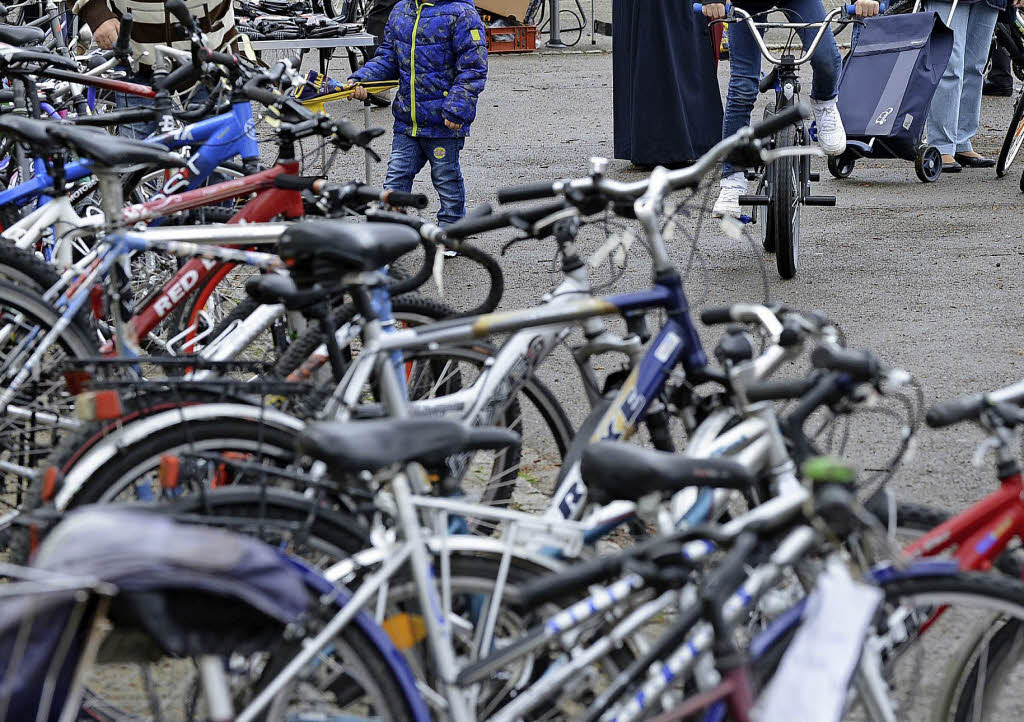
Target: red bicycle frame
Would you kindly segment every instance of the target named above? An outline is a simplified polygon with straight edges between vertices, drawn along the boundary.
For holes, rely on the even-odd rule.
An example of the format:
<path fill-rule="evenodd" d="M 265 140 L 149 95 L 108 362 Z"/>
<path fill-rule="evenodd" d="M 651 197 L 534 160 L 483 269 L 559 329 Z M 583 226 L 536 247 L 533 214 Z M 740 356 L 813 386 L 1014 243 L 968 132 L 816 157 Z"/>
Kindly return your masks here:
<path fill-rule="evenodd" d="M 216 184 L 126 207 L 123 212 L 124 221 L 129 224 L 148 221 L 166 215 L 256 193 L 255 197 L 230 219 L 228 223 L 246 223 L 267 222 L 278 216 L 292 219 L 304 216 L 303 200 L 299 191 L 274 187 L 277 176 L 299 174 L 300 167 L 298 161 L 286 161 L 253 175 Z M 137 338 L 144 338 L 197 289 L 203 288 L 207 298 L 200 298 L 196 306 L 197 311 L 202 308 L 215 287 L 237 264 L 223 264 L 205 259 L 191 259 L 179 269 L 131 320 Z M 113 344 L 109 343 L 101 350 L 107 354 L 114 352 Z M 195 323 L 190 317 L 189 324 Z"/>
<path fill-rule="evenodd" d="M 1024 538 L 1024 480 L 1019 470 L 1001 479 L 1000 489 L 937 527 L 905 548 L 905 552 L 912 557 L 933 556 L 951 550 L 962 570 L 987 571 L 1015 537 Z"/>

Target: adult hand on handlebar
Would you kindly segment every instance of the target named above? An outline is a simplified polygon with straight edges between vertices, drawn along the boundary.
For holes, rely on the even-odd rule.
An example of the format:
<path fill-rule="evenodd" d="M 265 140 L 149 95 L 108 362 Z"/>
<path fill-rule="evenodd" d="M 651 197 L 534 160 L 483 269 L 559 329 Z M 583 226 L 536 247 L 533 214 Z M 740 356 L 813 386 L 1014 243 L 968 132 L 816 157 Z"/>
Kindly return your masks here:
<path fill-rule="evenodd" d="M 874 0 L 857 0 L 854 6 L 855 8 L 854 16 L 861 18 L 874 17 L 879 15 L 880 9 L 879 3 Z"/>
<path fill-rule="evenodd" d="M 93 36 L 98 46 L 103 50 L 108 50 L 112 49 L 118 37 L 120 30 L 120 21 L 116 18 L 110 18 L 102 23 L 95 31 Z"/>
<path fill-rule="evenodd" d="M 711 20 L 725 19 L 726 15 L 726 7 L 724 3 L 705 3 L 702 8 L 702 12 L 704 16 Z"/>
<path fill-rule="evenodd" d="M 343 85 L 343 90 L 348 90 L 354 88 L 352 98 L 362 101 L 366 100 L 368 97 L 368 92 L 365 87 L 358 85 L 356 81 L 350 80 Z"/>

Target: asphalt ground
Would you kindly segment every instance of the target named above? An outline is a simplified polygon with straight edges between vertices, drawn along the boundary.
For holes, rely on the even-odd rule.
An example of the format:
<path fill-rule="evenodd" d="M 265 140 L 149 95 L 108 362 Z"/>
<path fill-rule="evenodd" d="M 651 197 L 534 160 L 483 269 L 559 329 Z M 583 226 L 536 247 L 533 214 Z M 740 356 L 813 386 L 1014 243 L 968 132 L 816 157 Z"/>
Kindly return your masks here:
<path fill-rule="evenodd" d="M 753 252 L 746 241 L 728 238 L 715 223 L 705 223 L 698 239 L 701 263 L 689 276 L 688 291 L 695 306 L 764 300 L 761 267 L 767 267 L 771 298 L 801 309 L 823 311 L 846 331 L 851 347 L 871 349 L 889 364 L 907 369 L 922 386 L 928 403 L 970 392 L 996 388 L 1020 380 L 1024 366 L 1020 301 L 1022 259 L 1020 166 L 1001 180 L 990 170 L 970 170 L 927 185 L 918 182 L 912 163 L 897 160 L 859 161 L 850 179 L 834 180 L 816 158 L 821 177 L 814 192 L 837 195 L 837 207 L 804 209 L 799 275 L 792 281 L 779 280 L 772 255 Z M 596 52 L 581 44 L 585 52 L 491 57 L 488 84 L 462 157 L 469 207 L 495 202 L 495 189 L 511 184 L 585 175 L 590 157 L 612 155 L 612 57 L 603 38 Z M 980 434 L 966 425 L 940 431 L 920 430 L 915 454 L 891 482 L 899 496 L 958 510 L 995 488 L 992 464 L 976 468 L 969 463 Z M 550 242 L 531 242 L 516 246 L 505 256 L 506 288 L 502 309 L 520 308 L 537 303 L 552 283 Z M 565 355 L 539 369 L 575 421 L 588 412 L 578 380 Z M 998 152 L 1012 109 L 1012 98 L 985 98 L 976 149 L 991 156 Z M 446 266 L 446 300 L 457 306 L 479 298 L 481 282 L 473 268 L 457 259 Z M 897 428 L 879 438 L 877 420 L 854 421 L 849 450 L 854 456 L 879 457 Z M 613 286 L 617 293 L 644 288 L 649 278 L 649 262 L 634 250 L 627 273 Z M 345 178 L 362 173 L 361 160 L 349 155 L 338 159 L 330 175 Z M 631 181 L 644 175 L 626 161 L 613 161 L 610 175 Z M 691 244 L 681 237 L 669 249 L 675 263 L 685 265 Z M 511 233 L 480 237 L 478 244 L 496 253 Z M 584 230 L 584 249 L 593 250 L 605 236 L 596 230 Z M 390 110 L 373 110 L 373 123 L 391 128 Z M 427 171 L 417 179 L 416 189 L 433 196 Z M 360 122 L 359 107 L 334 108 Z M 719 331 L 701 331 L 709 350 Z M 382 151 L 390 147 L 390 132 L 376 142 Z M 718 68 L 721 85 L 727 82 L 728 62 Z M 857 426 L 867 426 L 867 441 L 858 441 Z M 375 169 L 375 181 L 383 180 L 383 164 Z"/>

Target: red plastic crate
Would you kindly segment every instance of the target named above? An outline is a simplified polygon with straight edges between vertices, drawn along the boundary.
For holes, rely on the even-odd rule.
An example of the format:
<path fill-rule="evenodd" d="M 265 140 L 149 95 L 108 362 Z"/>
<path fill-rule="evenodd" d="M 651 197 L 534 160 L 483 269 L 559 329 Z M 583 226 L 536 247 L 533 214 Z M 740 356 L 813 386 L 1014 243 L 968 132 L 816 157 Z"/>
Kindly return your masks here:
<path fill-rule="evenodd" d="M 486 27 L 488 49 L 488 53 L 515 53 L 534 52 L 537 47 L 537 27 L 532 25 L 525 25 L 521 26 L 495 27 Z"/>

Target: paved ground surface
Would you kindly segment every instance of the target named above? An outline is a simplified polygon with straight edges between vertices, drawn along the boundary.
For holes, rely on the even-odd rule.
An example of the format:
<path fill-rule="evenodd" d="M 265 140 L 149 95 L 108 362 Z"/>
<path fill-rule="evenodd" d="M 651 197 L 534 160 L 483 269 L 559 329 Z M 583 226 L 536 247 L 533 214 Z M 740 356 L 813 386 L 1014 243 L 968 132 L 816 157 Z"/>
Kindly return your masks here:
<path fill-rule="evenodd" d="M 695 304 L 706 294 L 708 304 L 762 300 L 761 264 L 768 266 L 772 298 L 799 308 L 823 310 L 847 331 L 852 346 L 872 349 L 888 362 L 909 369 L 923 385 L 929 402 L 1020 380 L 1024 368 L 1020 300 L 1022 259 L 1020 169 L 1001 180 L 988 170 L 965 172 L 926 186 L 917 181 L 912 164 L 899 161 L 859 162 L 851 179 L 837 181 L 823 171 L 817 193 L 838 195 L 837 208 L 810 208 L 804 211 L 800 274 L 794 281 L 780 281 L 771 256 L 752 252 L 746 242 L 733 240 L 709 223 L 698 240 L 707 274 L 693 273 L 689 290 Z M 589 156 L 612 154 L 612 58 L 603 40 L 597 52 L 492 57 L 489 80 L 463 159 L 470 207 L 495 200 L 494 190 L 502 185 L 585 174 Z M 901 495 L 959 509 L 993 488 L 992 466 L 973 469 L 969 463 L 978 435 L 963 427 L 939 432 L 921 431 L 916 460 L 897 475 L 894 485 Z M 554 253 L 545 242 L 518 245 L 506 256 L 507 286 L 504 309 L 535 303 L 549 286 L 548 262 Z M 1012 108 L 1012 99 L 985 99 L 977 149 L 990 155 L 998 151 Z M 541 370 L 576 420 L 586 412 L 573 371 L 564 359 Z M 457 260 L 448 266 L 447 300 L 473 297 L 475 280 Z M 649 268 L 643 256 L 633 253 L 630 270 L 614 287 L 621 292 L 643 288 Z M 614 161 L 611 174 L 624 180 L 642 177 L 628 162 Z M 359 164 L 346 157 L 335 166 L 335 175 L 353 175 Z M 680 241 L 671 250 L 676 263 L 685 263 L 690 244 Z M 390 127 L 390 112 L 376 109 L 373 122 Z M 506 238 L 488 236 L 479 243 L 495 251 Z M 853 450 L 877 453 L 872 441 L 858 444 L 855 433 Z M 430 194 L 429 175 L 422 173 L 416 188 Z M 722 64 L 719 76 L 724 84 L 729 65 Z M 379 141 L 380 149 L 389 148 L 390 134 Z M 713 346 L 715 333 L 705 333 L 705 340 Z"/>

